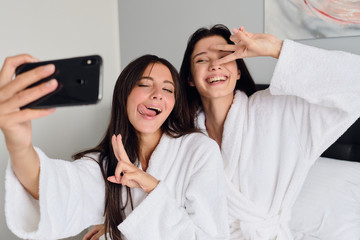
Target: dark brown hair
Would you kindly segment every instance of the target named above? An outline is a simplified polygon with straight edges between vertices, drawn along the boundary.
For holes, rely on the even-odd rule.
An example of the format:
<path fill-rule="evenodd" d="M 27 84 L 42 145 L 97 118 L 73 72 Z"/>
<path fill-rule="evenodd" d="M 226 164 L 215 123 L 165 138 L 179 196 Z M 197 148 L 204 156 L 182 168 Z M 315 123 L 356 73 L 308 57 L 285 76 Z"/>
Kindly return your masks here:
<path fill-rule="evenodd" d="M 163 133 L 173 137 L 179 137 L 191 132 L 195 132 L 194 123 L 190 116 L 184 87 L 181 83 L 177 70 L 166 60 L 153 55 L 145 55 L 136 59 L 126 66 L 118 78 L 114 89 L 110 121 L 104 137 L 99 144 L 99 145 L 93 148 L 73 155 L 73 159 L 78 159 L 89 153 L 99 153 L 99 164 L 104 178 L 106 190 L 105 203 L 105 231 L 110 233 L 110 238 L 116 240 L 123 238 L 117 227 L 126 217 L 124 211 L 125 208 L 129 203 L 133 209 L 130 189 L 119 184 L 111 183 L 105 179 L 109 176 L 113 176 L 118 162 L 114 154 L 111 142 L 111 137 L 115 134 L 121 134 L 123 143 L 129 158 L 133 164 L 137 164 L 139 157 L 139 142 L 134 128 L 129 121 L 127 113 L 127 98 L 137 82 L 142 76 L 147 66 L 151 64 L 159 63 L 164 65 L 170 70 L 175 86 L 175 104 L 173 109 L 169 116 L 161 127 Z M 127 194 L 127 198 L 125 203 L 122 198 L 122 192 L 126 190 Z"/>
<path fill-rule="evenodd" d="M 199 93 L 198 92 L 195 87 L 191 87 L 188 83 L 192 78 L 191 71 L 191 56 L 194 50 L 194 48 L 197 42 L 204 38 L 212 36 L 221 36 L 226 40 L 228 44 L 234 44 L 230 39 L 231 33 L 229 29 L 225 26 L 221 24 L 217 24 L 209 28 L 200 28 L 193 33 L 189 38 L 185 52 L 180 70 L 180 74 L 181 80 L 186 87 L 187 94 L 190 110 L 191 115 L 195 116 L 196 112 L 202 105 Z M 241 77 L 237 82 L 235 88 L 244 92 L 249 96 L 253 94 L 256 90 L 255 82 L 253 80 L 249 72 L 243 59 L 237 59 L 236 62 L 238 68 L 241 72 Z"/>

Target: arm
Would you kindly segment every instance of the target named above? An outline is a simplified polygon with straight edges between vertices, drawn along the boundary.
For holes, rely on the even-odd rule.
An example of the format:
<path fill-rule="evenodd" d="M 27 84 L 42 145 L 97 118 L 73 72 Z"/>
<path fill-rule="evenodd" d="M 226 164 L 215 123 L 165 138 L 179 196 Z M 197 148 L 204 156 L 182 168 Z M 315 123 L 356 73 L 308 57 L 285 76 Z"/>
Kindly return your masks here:
<path fill-rule="evenodd" d="M 286 39 L 270 85 L 270 90 L 273 95 L 285 96 L 289 96 L 286 107 L 293 117 L 300 141 L 301 146 L 305 154 L 305 159 L 317 157 L 345 131 L 360 115 L 360 73 L 359 69 L 360 63 L 360 56 L 340 51 L 330 51 L 304 45 Z M 291 98 L 295 96 L 298 98 Z"/>
<path fill-rule="evenodd" d="M 57 82 L 53 80 L 30 89 L 24 89 L 35 82 L 52 74 L 55 69 L 53 65 L 49 65 L 37 68 L 31 71 L 22 74 L 13 79 L 16 67 L 24 63 L 38 61 L 29 55 L 19 55 L 12 57 L 8 57 L 5 62 L 0 72 L 0 127 L 4 134 L 7 147 L 12 163 L 12 167 L 15 174 L 25 188 L 34 198 L 38 198 L 39 176 L 39 159 L 31 143 L 31 120 L 49 115 L 55 110 L 51 109 L 37 110 L 30 109 L 20 110 L 20 107 L 25 105 L 55 90 L 57 86 Z"/>
<path fill-rule="evenodd" d="M 9 165 L 6 174 L 6 200 L 5 209 L 7 222 L 9 229 L 21 238 L 28 239 L 57 239 L 76 235 L 89 226 L 103 222 L 105 190 L 104 181 L 100 169 L 99 164 L 92 159 L 97 159 L 96 155 L 86 158 L 80 159 L 73 162 L 48 158 L 40 149 L 35 149 L 40 160 L 39 193 L 40 199 L 35 201 L 20 183 Z"/>
<path fill-rule="evenodd" d="M 98 164 L 94 162 L 95 168 L 93 172 L 97 177 L 87 177 L 87 172 L 81 171 L 81 160 L 71 166 L 69 162 L 61 161 L 54 162 L 39 151 L 34 150 L 31 140 L 31 120 L 49 115 L 54 112 L 54 109 L 26 109 L 20 110 L 20 107 L 25 105 L 55 90 L 58 82 L 52 80 L 33 88 L 26 89 L 26 87 L 37 81 L 50 75 L 54 72 L 54 65 L 49 65 L 32 70 L 19 75 L 13 79 L 16 67 L 24 63 L 37 61 L 38 60 L 26 54 L 7 58 L 0 72 L 0 128 L 4 134 L 7 147 L 11 159 L 6 174 L 6 201 L 5 205 L 7 222 L 10 229 L 20 237 L 27 239 L 48 239 L 54 236 L 54 238 L 81 231 L 86 224 L 94 224 L 93 220 L 99 215 L 99 209 L 103 209 L 103 202 L 92 199 L 93 192 L 87 192 L 83 190 L 83 186 L 94 184 L 94 189 L 98 189 L 94 183 L 100 184 L 100 197 L 104 187 L 98 177 L 102 179 Z M 89 217 L 83 217 L 84 210 L 73 209 L 69 210 L 68 203 L 75 203 L 80 204 L 84 196 L 90 196 L 84 203 L 77 206 L 88 206 L 93 212 L 89 211 Z M 90 171 L 89 167 L 86 163 L 85 168 Z M 79 195 L 73 194 L 78 192 L 83 193 Z M 75 180 L 71 184 L 67 181 Z M 84 180 L 89 183 L 84 184 Z M 87 204 L 92 204 L 91 208 Z"/>

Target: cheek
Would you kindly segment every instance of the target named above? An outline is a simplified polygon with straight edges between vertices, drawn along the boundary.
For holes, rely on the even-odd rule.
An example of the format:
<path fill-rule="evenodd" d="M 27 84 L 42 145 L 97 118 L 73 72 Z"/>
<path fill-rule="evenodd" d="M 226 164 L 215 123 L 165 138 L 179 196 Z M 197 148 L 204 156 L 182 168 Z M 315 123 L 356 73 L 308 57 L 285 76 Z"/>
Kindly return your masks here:
<path fill-rule="evenodd" d="M 237 67 L 237 66 L 236 62 L 231 62 L 224 66 L 231 74 L 231 75 L 236 77 L 236 79 L 239 79 L 240 77 L 240 71 Z"/>
<path fill-rule="evenodd" d="M 140 95 L 138 95 L 136 90 L 133 89 L 129 95 L 127 99 L 126 107 L 127 111 L 127 115 L 130 117 L 131 115 L 135 110 L 137 104 L 137 100 L 140 99 Z"/>
<path fill-rule="evenodd" d="M 127 114 L 130 121 L 131 115 L 132 117 L 131 113 L 134 112 L 133 107 L 133 105 L 131 99 L 128 98 L 126 109 L 127 109 Z"/>
<path fill-rule="evenodd" d="M 173 97 L 169 97 L 168 100 L 168 107 L 170 111 L 172 111 L 174 107 L 175 103 L 175 96 L 171 96 Z"/>
<path fill-rule="evenodd" d="M 203 70 L 202 71 L 201 67 L 199 67 L 192 69 L 192 73 L 191 71 L 192 77 L 192 81 L 193 85 L 191 86 L 195 86 L 195 83 L 199 81 L 201 78 Z"/>

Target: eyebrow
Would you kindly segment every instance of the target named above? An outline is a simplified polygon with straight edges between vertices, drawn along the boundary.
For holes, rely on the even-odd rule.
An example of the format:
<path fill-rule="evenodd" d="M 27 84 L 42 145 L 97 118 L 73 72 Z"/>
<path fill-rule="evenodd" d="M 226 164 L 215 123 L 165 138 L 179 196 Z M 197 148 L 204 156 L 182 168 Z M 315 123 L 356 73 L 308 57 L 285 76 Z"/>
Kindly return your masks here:
<path fill-rule="evenodd" d="M 144 76 L 140 78 L 140 80 L 144 79 L 153 81 L 155 80 L 151 77 L 148 76 Z M 175 88 L 175 84 L 171 81 L 167 80 L 164 80 L 163 83 L 168 83 L 174 86 Z"/>
<path fill-rule="evenodd" d="M 206 54 L 206 52 L 199 52 L 201 53 L 196 53 L 198 54 L 194 55 L 192 59 L 194 59 L 198 56 L 204 54 Z"/>

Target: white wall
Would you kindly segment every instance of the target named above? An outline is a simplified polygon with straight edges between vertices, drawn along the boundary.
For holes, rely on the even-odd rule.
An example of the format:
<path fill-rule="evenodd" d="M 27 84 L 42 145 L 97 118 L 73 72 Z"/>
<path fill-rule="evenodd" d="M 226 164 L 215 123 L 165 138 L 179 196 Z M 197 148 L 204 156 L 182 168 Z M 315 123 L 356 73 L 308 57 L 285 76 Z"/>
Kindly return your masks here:
<path fill-rule="evenodd" d="M 264 28 L 264 0 L 226 0 L 222 1 L 214 0 L 191 0 L 173 1 L 161 0 L 141 1 L 137 0 L 131 1 L 119 0 L 119 14 L 121 63 L 125 65 L 133 58 L 145 53 L 149 53 L 156 54 L 169 60 L 179 69 L 188 38 L 197 28 L 205 26 L 210 26 L 217 23 L 222 23 L 231 29 L 243 25 L 249 32 L 263 32 Z M 310 45 L 322 47 L 326 49 L 334 49 L 347 51 L 360 54 L 360 37 L 346 37 L 344 38 L 338 38 L 300 41 L 303 43 Z M 245 60 L 254 79 L 258 83 L 269 83 L 276 61 L 275 59 L 267 58 L 255 58 Z"/>
<path fill-rule="evenodd" d="M 8 1 L 0 0 L 0 63 L 2 64 L 6 56 L 24 53 L 29 53 L 41 60 L 46 60 L 79 56 L 93 54 L 98 54 L 103 57 L 104 65 L 104 85 L 103 100 L 97 105 L 78 107 L 60 108 L 51 116 L 33 122 L 33 141 L 34 145 L 40 146 L 48 155 L 69 160 L 72 154 L 82 149 L 91 147 L 98 143 L 104 132 L 108 121 L 108 115 L 111 102 L 112 90 L 120 71 L 120 62 L 118 16 L 118 2 L 114 0 L 63 0 L 59 1 L 37 0 L 14 0 Z M 2 180 L 0 186 L 0 238 L 9 240 L 18 239 L 8 229 L 5 223 L 4 208 L 4 181 Z M 4 179 L 8 156 L 3 136 L 0 132 L 0 178 Z M 73 239 L 82 239 L 78 237 Z"/>

